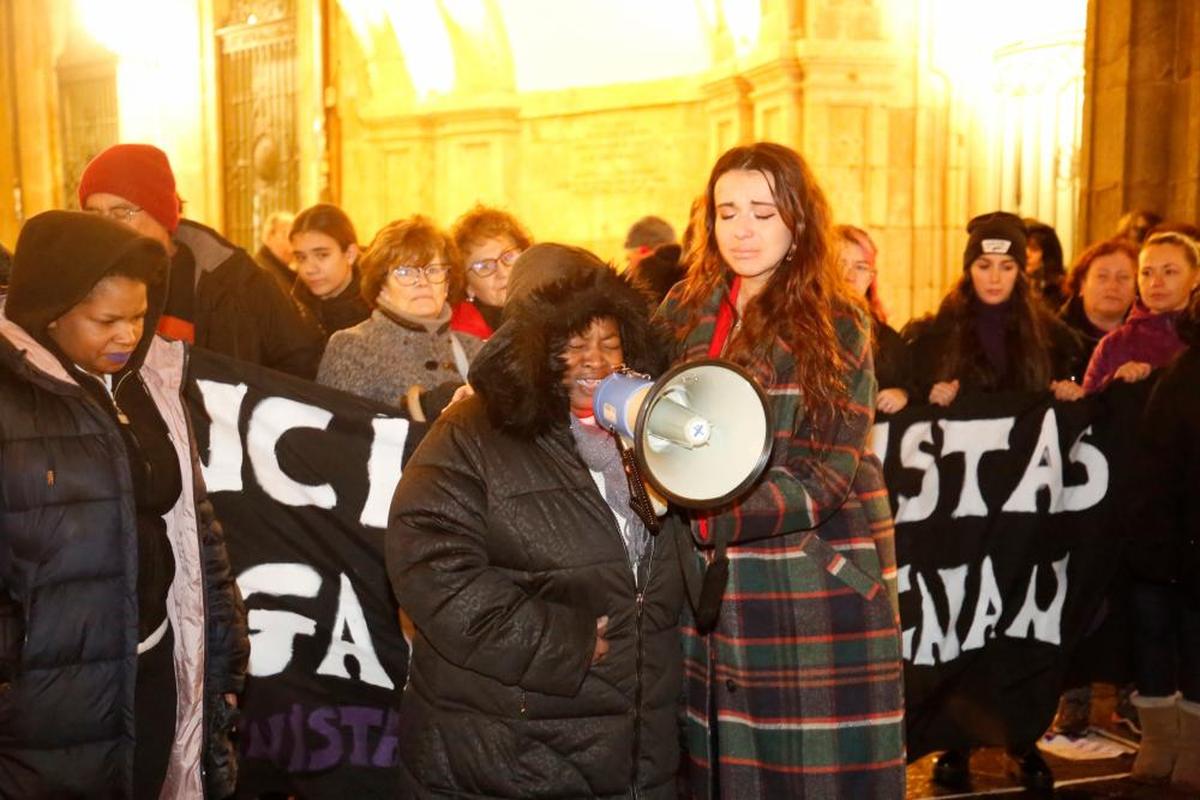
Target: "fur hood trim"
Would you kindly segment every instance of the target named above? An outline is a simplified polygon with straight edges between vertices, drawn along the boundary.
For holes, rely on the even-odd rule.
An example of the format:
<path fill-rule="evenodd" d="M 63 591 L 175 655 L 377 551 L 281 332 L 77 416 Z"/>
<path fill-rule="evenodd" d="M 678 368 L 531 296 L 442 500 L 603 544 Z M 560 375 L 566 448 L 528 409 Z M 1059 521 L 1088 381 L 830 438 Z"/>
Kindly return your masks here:
<path fill-rule="evenodd" d="M 569 399 L 563 381 L 565 365 L 561 357 L 569 337 L 585 329 L 594 318 L 609 316 L 618 320 L 626 365 L 633 370 L 656 376 L 666 367 L 665 337 L 661 328 L 651 322 L 649 298 L 629 285 L 611 266 L 574 270 L 536 288 L 505 307 L 505 321 L 472 363 L 469 381 L 482 398 L 493 425 L 504 430 L 532 437 L 569 424 Z"/>

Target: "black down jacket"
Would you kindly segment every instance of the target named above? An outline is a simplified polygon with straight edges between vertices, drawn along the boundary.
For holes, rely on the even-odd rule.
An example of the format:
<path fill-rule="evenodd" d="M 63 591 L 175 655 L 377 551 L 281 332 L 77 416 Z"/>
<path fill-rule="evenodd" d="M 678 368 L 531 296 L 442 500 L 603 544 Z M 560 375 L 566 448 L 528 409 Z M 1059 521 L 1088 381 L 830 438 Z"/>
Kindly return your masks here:
<path fill-rule="evenodd" d="M 133 488 L 124 442 L 111 415 L 80 387 L 48 348 L 0 311 L 0 798 L 131 798 L 138 638 L 137 537 Z M 207 498 L 180 391 L 185 365 L 185 345 L 152 335 L 162 303 L 162 290 L 152 291 L 144 336 L 131 360 L 171 433 L 183 478 L 182 496 L 164 519 L 177 566 L 167 612 L 176 637 L 175 668 L 178 699 L 174 748 L 161 797 L 170 798 L 224 797 L 233 791 L 236 767 L 222 694 L 242 690 L 249 651 L 244 609 L 229 567 L 221 531 Z M 78 213 L 53 211 L 27 221 L 21 237 L 41 240 L 30 246 L 36 279 L 44 289 L 90 267 L 98 274 L 148 245 L 167 263 L 162 248 L 113 222 Z"/>
<path fill-rule="evenodd" d="M 1128 560 L 1135 576 L 1140 580 L 1159 583 L 1177 583 L 1189 593 L 1194 604 L 1200 605 L 1200 504 L 1196 500 L 1196 491 L 1200 484 L 1200 373 L 1200 342 L 1194 342 L 1163 371 L 1144 410 L 1140 428 L 1135 475 L 1137 490 L 1130 510 L 1131 530 L 1137 531 L 1132 540 Z"/>
<path fill-rule="evenodd" d="M 325 340 L 315 327 L 304 320 L 292 301 L 280 290 L 276 281 L 260 268 L 246 252 L 222 237 L 215 231 L 191 220 L 182 220 L 174 235 L 177 248 L 187 248 L 195 261 L 195 344 L 236 359 L 251 362 L 308 379 L 315 377 Z"/>
<path fill-rule="evenodd" d="M 599 269 L 545 286 L 514 309 L 472 365 L 471 382 L 480 394 L 447 409 L 408 463 L 394 499 L 387 541 L 387 562 L 392 585 L 416 629 L 410 677 L 402 698 L 400 759 L 403 797 L 674 797 L 679 744 L 677 704 L 681 688 L 681 655 L 677 624 L 684 597 L 676 546 L 681 527 L 667 526 L 653 541 L 649 565 L 637 586 L 614 516 L 577 452 L 570 430 L 560 354 L 569 334 L 600 314 L 620 320 L 626 362 L 645 372 L 657 369 L 645 302 L 609 269 Z M 609 654 L 592 666 L 597 617 L 608 615 Z"/>

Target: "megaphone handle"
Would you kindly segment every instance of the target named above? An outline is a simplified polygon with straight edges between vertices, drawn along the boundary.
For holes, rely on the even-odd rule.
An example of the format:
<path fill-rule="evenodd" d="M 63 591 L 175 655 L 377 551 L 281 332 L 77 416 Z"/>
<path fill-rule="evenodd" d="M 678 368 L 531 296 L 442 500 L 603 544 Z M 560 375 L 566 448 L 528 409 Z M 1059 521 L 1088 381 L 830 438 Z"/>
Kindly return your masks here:
<path fill-rule="evenodd" d="M 630 506 L 651 534 L 657 534 L 661 528 L 661 522 L 654 510 L 652 502 L 648 495 L 632 450 L 624 445 L 620 436 L 614 436 L 616 441 L 623 465 L 630 491 Z"/>

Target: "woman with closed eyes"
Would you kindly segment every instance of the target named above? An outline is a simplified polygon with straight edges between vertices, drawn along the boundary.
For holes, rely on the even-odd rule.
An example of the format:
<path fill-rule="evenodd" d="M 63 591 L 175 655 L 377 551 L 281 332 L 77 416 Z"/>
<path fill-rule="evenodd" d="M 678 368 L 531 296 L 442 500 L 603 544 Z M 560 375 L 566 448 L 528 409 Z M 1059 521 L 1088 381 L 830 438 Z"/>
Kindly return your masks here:
<path fill-rule="evenodd" d="M 663 368 L 663 346 L 643 297 L 593 254 L 578 248 L 542 242 L 524 253 L 515 266 L 506 319 L 470 368 L 476 395 L 453 405 L 434 425 L 404 470 L 393 501 L 386 543 L 387 568 L 398 600 L 415 626 L 410 677 L 400 700 L 398 796 L 404 798 L 614 798 L 675 799 L 679 749 L 677 703 L 681 677 L 678 621 L 683 595 L 676 545 L 686 535 L 683 526 L 666 519 L 660 532 L 630 506 L 632 487 L 614 437 L 593 419 L 593 395 L 598 383 L 621 365 L 652 375 Z"/>
<path fill-rule="evenodd" d="M 657 314 L 674 333 L 677 362 L 721 356 L 747 368 L 770 397 L 774 443 L 764 475 L 750 491 L 727 506 L 690 516 L 696 568 L 711 563 L 707 584 L 727 566 L 726 592 L 713 619 L 700 618 L 710 606 L 692 599 L 697 613 L 683 623 L 688 778 L 691 797 L 783 798 L 904 797 L 903 705 L 892 519 L 879 461 L 866 447 L 876 403 L 869 316 L 843 280 L 826 197 L 802 157 L 783 145 L 760 143 L 728 150 L 713 167 L 685 279 L 670 292 Z"/>

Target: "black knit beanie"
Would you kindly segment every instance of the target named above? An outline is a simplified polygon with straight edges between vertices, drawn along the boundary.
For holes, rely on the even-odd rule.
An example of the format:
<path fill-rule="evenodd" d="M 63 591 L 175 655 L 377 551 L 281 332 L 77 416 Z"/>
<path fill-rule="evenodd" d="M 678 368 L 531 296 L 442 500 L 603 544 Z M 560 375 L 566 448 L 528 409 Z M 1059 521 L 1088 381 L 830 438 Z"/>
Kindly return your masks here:
<path fill-rule="evenodd" d="M 969 238 L 963 257 L 963 270 L 968 270 L 973 262 L 982 255 L 993 254 L 1001 254 L 1010 256 L 1024 269 L 1026 262 L 1026 231 L 1024 223 L 1020 217 L 1008 212 L 998 211 L 977 216 L 968 223 L 967 230 Z"/>
<path fill-rule="evenodd" d="M 53 210 L 34 216 L 25 223 L 18 237 L 4 315 L 43 343 L 47 326 L 87 297 L 96 284 L 114 267 L 125 266 L 140 275 L 146 274 L 149 305 L 145 328 L 152 334 L 165 299 L 169 264 L 166 252 L 161 244 L 105 217 L 79 212 Z"/>

